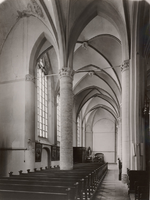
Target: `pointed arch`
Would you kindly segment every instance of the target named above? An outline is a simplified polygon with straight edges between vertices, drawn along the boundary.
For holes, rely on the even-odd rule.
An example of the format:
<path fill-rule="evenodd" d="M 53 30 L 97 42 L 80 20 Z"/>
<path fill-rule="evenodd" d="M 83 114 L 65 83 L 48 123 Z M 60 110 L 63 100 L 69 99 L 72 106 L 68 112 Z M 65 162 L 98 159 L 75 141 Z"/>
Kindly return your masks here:
<path fill-rule="evenodd" d="M 118 11 L 109 3 L 105 1 L 94 1 L 86 7 L 86 8 L 82 13 L 76 20 L 73 27 L 72 27 L 69 39 L 70 42 L 71 40 L 68 50 L 68 60 L 70 67 L 72 67 L 74 48 L 76 43 L 79 36 L 82 31 L 91 20 L 98 15 L 102 16 L 103 17 L 113 24 L 117 29 L 120 35 L 122 46 L 122 60 L 130 59 L 129 58 L 128 44 L 127 37 L 128 39 L 127 34 L 125 23 L 122 17 Z"/>
<path fill-rule="evenodd" d="M 33 47 L 30 55 L 29 68 L 29 74 L 34 75 L 34 74 L 36 59 L 39 53 L 41 48 L 45 42 L 46 40 L 50 42 L 50 44 L 54 47 L 57 57 L 58 58 L 59 58 L 58 51 L 58 47 L 56 43 L 53 39 L 52 36 L 47 34 L 43 32 L 42 34 L 41 32 L 41 34 L 36 41 Z"/>

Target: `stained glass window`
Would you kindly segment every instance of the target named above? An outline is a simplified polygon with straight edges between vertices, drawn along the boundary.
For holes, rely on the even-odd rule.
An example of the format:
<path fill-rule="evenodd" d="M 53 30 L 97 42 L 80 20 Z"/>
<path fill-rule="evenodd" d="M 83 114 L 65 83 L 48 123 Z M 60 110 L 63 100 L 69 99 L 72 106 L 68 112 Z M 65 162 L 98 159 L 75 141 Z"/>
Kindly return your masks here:
<path fill-rule="evenodd" d="M 37 65 L 37 126 L 38 136 L 47 138 L 48 136 L 48 121 L 47 117 L 48 115 L 47 102 L 47 79 L 45 67 L 43 62 L 41 58 Z"/>

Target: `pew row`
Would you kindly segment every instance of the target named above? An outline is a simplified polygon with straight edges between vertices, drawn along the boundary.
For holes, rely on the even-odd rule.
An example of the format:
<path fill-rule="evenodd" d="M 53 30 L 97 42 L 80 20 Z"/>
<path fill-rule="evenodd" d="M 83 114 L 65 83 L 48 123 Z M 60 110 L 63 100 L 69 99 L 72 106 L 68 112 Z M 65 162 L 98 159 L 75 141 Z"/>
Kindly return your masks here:
<path fill-rule="evenodd" d="M 148 173 L 147 171 L 139 170 L 131 170 L 127 169 L 127 171 L 129 179 L 128 188 L 129 188 L 128 193 L 133 193 L 135 197 L 135 200 L 148 200 L 149 198 L 149 193 L 148 184 L 149 186 L 148 179 Z"/>
<path fill-rule="evenodd" d="M 10 175 L 10 177 L 0 177 L 0 199 L 5 200 L 16 200 L 21 199 L 25 200 L 32 199 L 32 200 L 36 199 L 40 200 L 45 199 L 45 200 L 49 199 L 56 200 L 62 199 L 69 200 L 75 200 L 92 199 L 95 193 L 97 188 L 103 179 L 108 170 L 107 163 L 101 166 L 96 164 L 90 165 L 85 164 L 85 165 L 82 164 L 77 166 L 72 170 L 66 170 L 68 171 L 56 169 L 48 169 L 32 172 L 31 173 L 28 169 L 28 173 L 20 173 L 20 175 Z"/>

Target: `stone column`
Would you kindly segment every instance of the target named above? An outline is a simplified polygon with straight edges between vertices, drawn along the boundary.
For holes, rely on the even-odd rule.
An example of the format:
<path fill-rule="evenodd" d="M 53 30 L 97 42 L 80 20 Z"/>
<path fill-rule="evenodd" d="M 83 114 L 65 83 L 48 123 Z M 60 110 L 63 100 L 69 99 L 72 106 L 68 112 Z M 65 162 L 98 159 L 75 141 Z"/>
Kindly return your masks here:
<path fill-rule="evenodd" d="M 118 156 L 122 162 L 122 125 L 121 118 L 118 118 Z"/>
<path fill-rule="evenodd" d="M 61 117 L 61 131 L 60 150 L 60 169 L 63 170 L 68 170 L 73 169 L 73 93 L 72 89 L 73 75 L 73 71 L 70 69 L 66 68 L 62 68 L 60 71 L 60 97 Z"/>
<path fill-rule="evenodd" d="M 129 64 L 129 60 L 125 60 L 123 64 L 121 69 L 122 71 L 122 181 L 123 183 L 127 183 L 128 181 L 127 168 L 129 168 L 130 154 L 130 128 L 129 124 L 130 110 L 130 106 L 129 100 L 130 100 L 129 96 L 130 92 L 130 81 Z"/>
<path fill-rule="evenodd" d="M 85 123 L 84 120 L 82 124 L 83 132 L 83 147 L 86 147 L 86 141 L 85 143 L 86 139 L 86 136 L 85 131 L 86 133 L 85 127 Z"/>

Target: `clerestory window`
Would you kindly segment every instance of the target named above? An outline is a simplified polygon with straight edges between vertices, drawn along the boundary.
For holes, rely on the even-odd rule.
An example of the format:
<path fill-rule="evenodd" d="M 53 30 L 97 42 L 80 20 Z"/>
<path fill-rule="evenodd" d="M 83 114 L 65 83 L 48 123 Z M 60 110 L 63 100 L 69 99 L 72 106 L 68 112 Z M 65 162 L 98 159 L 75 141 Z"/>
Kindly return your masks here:
<path fill-rule="evenodd" d="M 37 64 L 37 130 L 38 136 L 46 138 L 48 137 L 48 112 L 47 91 L 47 73 L 43 58 L 42 60 L 41 58 Z"/>

